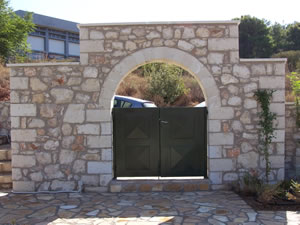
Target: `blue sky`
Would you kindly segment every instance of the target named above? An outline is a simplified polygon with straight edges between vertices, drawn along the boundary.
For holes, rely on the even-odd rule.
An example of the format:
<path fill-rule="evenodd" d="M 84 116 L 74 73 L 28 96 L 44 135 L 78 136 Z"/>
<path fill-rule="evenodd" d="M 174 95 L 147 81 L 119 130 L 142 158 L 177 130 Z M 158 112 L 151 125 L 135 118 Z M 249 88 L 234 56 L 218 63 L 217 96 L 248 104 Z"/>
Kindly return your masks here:
<path fill-rule="evenodd" d="M 118 22 L 139 22 L 162 21 L 192 21 L 215 20 L 227 20 L 244 15 L 249 15 L 270 20 L 272 23 L 277 22 L 284 24 L 292 23 L 296 21 L 300 22 L 300 0 L 284 0 L 286 1 L 270 0 L 202 0 L 46 0 L 10 0 L 10 6 L 15 10 L 21 9 L 41 14 L 68 20 L 80 23 L 95 23 Z"/>

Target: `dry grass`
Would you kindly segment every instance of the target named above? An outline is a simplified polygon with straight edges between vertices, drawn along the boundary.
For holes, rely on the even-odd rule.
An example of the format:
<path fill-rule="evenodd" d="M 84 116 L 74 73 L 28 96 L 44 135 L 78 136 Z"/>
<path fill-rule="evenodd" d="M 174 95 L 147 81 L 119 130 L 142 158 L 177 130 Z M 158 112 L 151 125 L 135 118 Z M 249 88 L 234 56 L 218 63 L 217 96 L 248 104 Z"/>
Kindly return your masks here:
<path fill-rule="evenodd" d="M 10 97 L 10 76 L 9 69 L 1 64 L 0 65 L 0 101 L 9 101 Z"/>
<path fill-rule="evenodd" d="M 193 106 L 205 100 L 201 89 L 197 81 L 190 75 L 184 75 L 183 78 L 186 87 L 189 91 L 185 95 L 181 96 L 172 104 L 166 104 L 163 99 L 159 96 L 149 96 L 148 91 L 148 82 L 146 78 L 141 75 L 140 71 L 134 71 L 134 72 L 125 77 L 121 83 L 116 93 L 116 94 L 126 96 L 137 97 L 135 98 L 145 99 L 153 101 L 156 105 L 160 107 L 181 106 Z"/>
<path fill-rule="evenodd" d="M 205 101 L 204 95 L 200 86 L 196 79 L 190 75 L 187 75 L 183 77 L 184 82 L 187 89 L 189 89 L 189 91 L 187 94 L 187 96 L 191 105 L 195 105 L 203 101 Z"/>
<path fill-rule="evenodd" d="M 130 74 L 124 78 L 119 87 L 117 90 L 116 94 L 125 96 L 129 96 L 143 99 L 145 98 L 147 89 L 148 89 L 148 84 L 147 80 L 143 77 L 133 73 Z"/>

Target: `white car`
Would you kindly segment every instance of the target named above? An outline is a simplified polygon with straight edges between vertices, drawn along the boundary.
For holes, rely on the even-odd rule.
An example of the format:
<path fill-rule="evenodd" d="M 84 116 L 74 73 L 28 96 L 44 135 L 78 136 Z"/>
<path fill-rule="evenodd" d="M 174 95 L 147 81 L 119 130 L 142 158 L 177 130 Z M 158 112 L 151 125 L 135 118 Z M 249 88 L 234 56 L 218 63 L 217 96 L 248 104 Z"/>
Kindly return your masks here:
<path fill-rule="evenodd" d="M 194 106 L 195 107 L 206 107 L 206 102 L 204 101 Z"/>

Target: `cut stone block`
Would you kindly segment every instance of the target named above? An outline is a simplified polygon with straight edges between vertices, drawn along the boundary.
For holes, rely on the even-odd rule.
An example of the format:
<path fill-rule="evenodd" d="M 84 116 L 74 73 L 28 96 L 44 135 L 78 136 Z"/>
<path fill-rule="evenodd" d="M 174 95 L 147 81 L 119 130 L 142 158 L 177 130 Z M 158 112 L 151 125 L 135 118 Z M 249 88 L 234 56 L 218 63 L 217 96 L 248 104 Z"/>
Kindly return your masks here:
<path fill-rule="evenodd" d="M 85 115 L 84 104 L 70 104 L 67 109 L 64 117 L 63 121 L 69 123 L 83 123 L 85 118 Z"/>
<path fill-rule="evenodd" d="M 36 109 L 36 105 L 32 104 L 12 104 L 10 105 L 11 111 L 11 116 L 36 116 L 37 111 Z"/>

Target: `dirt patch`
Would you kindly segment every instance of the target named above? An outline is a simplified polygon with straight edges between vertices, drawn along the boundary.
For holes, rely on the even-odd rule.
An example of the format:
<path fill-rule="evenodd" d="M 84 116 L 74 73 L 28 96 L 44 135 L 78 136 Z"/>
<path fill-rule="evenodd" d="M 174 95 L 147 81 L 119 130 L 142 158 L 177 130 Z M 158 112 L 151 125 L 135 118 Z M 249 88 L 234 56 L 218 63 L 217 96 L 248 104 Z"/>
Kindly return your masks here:
<path fill-rule="evenodd" d="M 274 211 L 299 211 L 300 209 L 300 202 L 291 201 L 285 200 L 281 200 L 279 199 L 270 204 L 264 204 L 260 202 L 257 201 L 256 197 L 252 196 L 248 196 L 242 195 L 239 193 L 237 193 L 243 200 L 255 210 Z"/>

